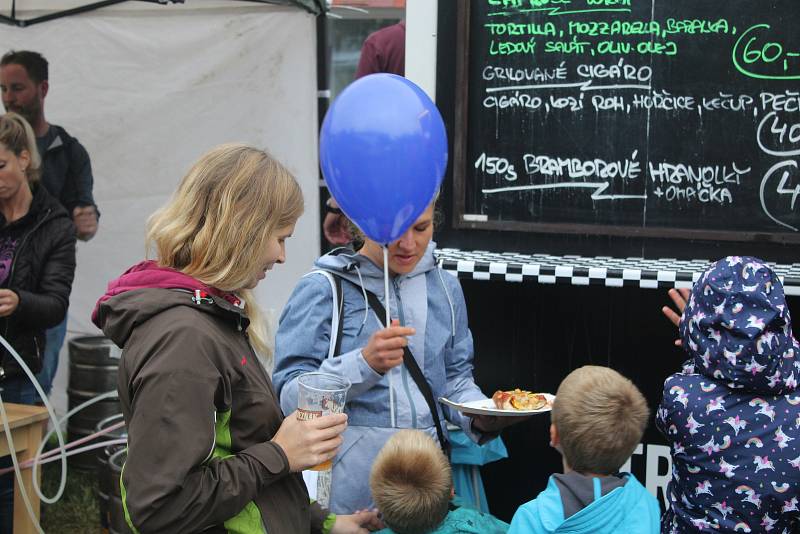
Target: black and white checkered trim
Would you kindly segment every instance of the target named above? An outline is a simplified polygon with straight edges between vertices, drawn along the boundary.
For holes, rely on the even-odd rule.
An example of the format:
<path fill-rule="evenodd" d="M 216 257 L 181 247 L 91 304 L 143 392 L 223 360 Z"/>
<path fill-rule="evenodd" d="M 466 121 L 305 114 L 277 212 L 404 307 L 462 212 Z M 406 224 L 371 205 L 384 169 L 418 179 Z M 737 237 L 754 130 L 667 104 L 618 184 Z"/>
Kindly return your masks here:
<path fill-rule="evenodd" d="M 702 259 L 691 260 L 628 258 L 565 256 L 554 256 L 543 254 L 496 253 L 484 251 L 467 251 L 445 248 L 437 250 L 436 255 L 442 268 L 462 278 L 478 280 L 496 280 L 510 282 L 532 281 L 544 284 L 597 285 L 609 287 L 635 287 L 655 289 L 666 288 L 691 288 L 693 283 L 709 265 L 710 260 Z M 782 280 L 787 295 L 800 295 L 800 264 L 773 264 L 772 267 Z"/>

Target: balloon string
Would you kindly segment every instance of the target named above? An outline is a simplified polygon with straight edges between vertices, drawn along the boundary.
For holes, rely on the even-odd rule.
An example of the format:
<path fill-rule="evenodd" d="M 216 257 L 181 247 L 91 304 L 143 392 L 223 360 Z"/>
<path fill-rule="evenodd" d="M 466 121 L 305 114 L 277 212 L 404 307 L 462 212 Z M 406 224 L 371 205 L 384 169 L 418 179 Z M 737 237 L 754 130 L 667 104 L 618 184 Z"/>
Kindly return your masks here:
<path fill-rule="evenodd" d="M 389 281 L 388 258 L 388 248 L 385 244 L 383 247 L 384 285 L 385 307 L 385 317 L 387 327 L 391 326 L 390 306 L 389 295 Z M 395 429 L 396 425 L 393 380 L 392 369 L 388 370 L 389 376 L 389 394 L 391 427 Z"/>

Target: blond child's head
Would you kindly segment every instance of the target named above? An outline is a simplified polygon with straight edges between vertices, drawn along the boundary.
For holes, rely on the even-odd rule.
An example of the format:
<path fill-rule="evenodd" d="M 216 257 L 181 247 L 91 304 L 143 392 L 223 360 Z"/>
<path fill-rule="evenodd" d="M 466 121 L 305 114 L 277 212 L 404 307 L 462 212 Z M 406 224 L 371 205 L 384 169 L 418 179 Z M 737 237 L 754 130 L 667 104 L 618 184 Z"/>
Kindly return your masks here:
<path fill-rule="evenodd" d="M 631 455 L 639 442 L 647 425 L 649 410 L 645 399 L 636 386 L 629 380 L 610 368 L 597 366 L 584 366 L 573 371 L 562 381 L 558 389 L 552 411 L 551 439 L 553 443 L 563 454 L 566 466 L 577 472 L 604 475 L 615 474 Z"/>
<path fill-rule="evenodd" d="M 372 467 L 370 478 L 370 488 L 376 505 L 382 514 L 385 524 L 398 534 L 420 534 L 431 531 L 443 521 L 448 511 L 448 505 L 452 492 L 452 481 L 449 463 L 436 442 L 424 432 L 416 430 L 401 430 L 390 438 L 379 453 Z"/>

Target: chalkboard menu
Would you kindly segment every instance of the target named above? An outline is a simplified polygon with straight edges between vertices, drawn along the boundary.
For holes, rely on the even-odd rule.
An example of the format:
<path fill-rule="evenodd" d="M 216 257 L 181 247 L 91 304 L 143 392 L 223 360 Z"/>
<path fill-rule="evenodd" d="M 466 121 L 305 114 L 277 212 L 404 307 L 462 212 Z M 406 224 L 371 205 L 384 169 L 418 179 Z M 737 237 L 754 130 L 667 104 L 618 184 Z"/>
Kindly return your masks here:
<path fill-rule="evenodd" d="M 458 15 L 454 151 L 454 224 L 459 228 L 800 243 L 800 31 L 800 3 L 788 0 L 461 0 Z"/>

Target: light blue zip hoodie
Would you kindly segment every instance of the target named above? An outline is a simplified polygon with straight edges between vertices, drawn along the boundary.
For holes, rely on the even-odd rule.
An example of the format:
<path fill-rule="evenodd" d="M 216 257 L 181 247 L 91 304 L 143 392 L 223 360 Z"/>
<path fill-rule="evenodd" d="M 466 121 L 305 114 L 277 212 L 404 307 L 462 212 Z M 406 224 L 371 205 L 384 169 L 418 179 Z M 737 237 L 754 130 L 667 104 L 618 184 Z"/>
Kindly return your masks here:
<path fill-rule="evenodd" d="M 274 381 L 285 414 L 291 413 L 297 406 L 297 376 L 305 372 L 322 371 L 346 377 L 351 383 L 345 410 L 349 417 L 343 445 L 334 461 L 330 506 L 334 513 L 348 513 L 373 506 L 368 484 L 370 468 L 377 453 L 393 433 L 402 428 L 423 429 L 436 439 L 433 419 L 427 404 L 404 365 L 397 366 L 382 376 L 368 365 L 361 352 L 372 334 L 383 327 L 366 301 L 362 288 L 372 292 L 385 304 L 383 270 L 362 254 L 323 255 L 315 264 L 316 269 L 332 272 L 349 281 L 341 283 L 344 299 L 341 349 L 338 357 L 327 359 L 330 340 L 333 297 L 329 282 L 322 274 L 310 273 L 299 282 L 282 313 L 276 337 Z M 457 279 L 436 266 L 433 254 L 435 244 L 431 243 L 423 257 L 411 273 L 390 278 L 390 309 L 392 318 L 398 318 L 401 324 L 415 328 L 416 332 L 409 340 L 409 347 L 432 388 L 434 398 L 446 397 L 458 403 L 486 398 L 474 382 L 472 373 L 473 341 L 468 326 L 466 308 L 462 291 Z M 476 442 L 481 436 L 470 430 L 470 419 L 439 404 L 440 416 L 460 427 Z M 390 415 L 389 375 L 393 381 L 396 425 L 392 427 Z"/>
<path fill-rule="evenodd" d="M 619 485 L 609 492 L 603 495 L 601 478 L 586 477 L 575 474 L 571 476 L 555 475 L 550 477 L 547 488 L 533 500 L 521 506 L 514 515 L 508 534 L 658 534 L 660 510 L 658 502 L 636 479 L 632 474 L 626 473 L 622 475 L 623 485 Z M 575 508 L 575 497 L 585 492 L 578 486 L 588 483 L 593 484 L 593 499 L 577 512 L 565 518 L 565 507 Z M 613 477 L 602 477 L 609 480 Z"/>

